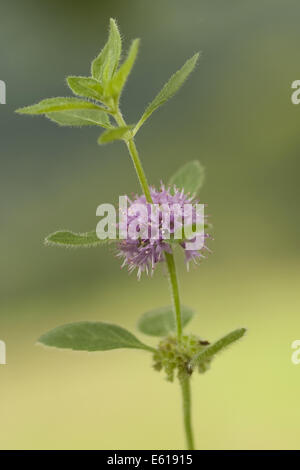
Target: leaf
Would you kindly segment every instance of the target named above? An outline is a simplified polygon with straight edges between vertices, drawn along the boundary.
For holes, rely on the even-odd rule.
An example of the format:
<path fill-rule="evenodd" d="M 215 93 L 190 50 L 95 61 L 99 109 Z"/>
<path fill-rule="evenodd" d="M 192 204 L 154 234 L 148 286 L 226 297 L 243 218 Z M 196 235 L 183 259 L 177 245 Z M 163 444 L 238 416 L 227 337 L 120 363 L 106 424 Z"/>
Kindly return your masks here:
<path fill-rule="evenodd" d="M 138 340 L 133 334 L 120 326 L 101 322 L 93 322 L 83 321 L 81 322 L 73 323 L 60 326 L 46 333 L 39 338 L 38 342 L 44 345 L 65 349 L 70 349 L 78 351 L 88 351 L 92 352 L 109 350 L 123 348 L 132 348 L 153 351 L 151 347 L 146 345 Z"/>
<path fill-rule="evenodd" d="M 195 160 L 188 163 L 183 166 L 170 178 L 169 183 L 171 185 L 175 185 L 179 189 L 184 189 L 184 193 L 196 194 L 203 184 L 205 176 L 205 172 L 204 168 L 199 161 Z"/>
<path fill-rule="evenodd" d="M 114 19 L 110 19 L 110 28 L 108 41 L 98 56 L 93 60 L 91 69 L 92 73 L 92 77 L 100 82 L 103 87 L 106 87 L 109 82 L 117 69 L 119 63 L 121 52 L 122 46 L 120 34 L 116 23 Z"/>
<path fill-rule="evenodd" d="M 98 109 L 74 109 L 72 110 L 55 112 L 47 114 L 46 113 L 46 117 L 56 123 L 62 126 L 86 126 L 97 125 L 106 128 L 112 128 L 109 117 L 106 113 Z"/>
<path fill-rule="evenodd" d="M 216 342 L 208 346 L 202 351 L 193 356 L 190 362 L 191 367 L 192 367 L 210 359 L 216 354 L 221 351 L 225 348 L 239 339 L 246 333 L 246 328 L 242 328 L 233 331 Z"/>
<path fill-rule="evenodd" d="M 157 108 L 164 104 L 168 100 L 176 93 L 183 84 L 193 70 L 199 57 L 199 52 L 193 56 L 193 57 L 186 61 L 182 68 L 175 73 L 164 86 L 155 98 L 149 105 L 146 109 L 142 117 L 138 123 L 135 129 L 135 133 Z"/>
<path fill-rule="evenodd" d="M 99 82 L 93 78 L 89 77 L 69 76 L 67 79 L 67 83 L 69 87 L 73 92 L 75 94 L 79 96 L 97 100 L 102 102 L 103 98 L 103 88 Z"/>
<path fill-rule="evenodd" d="M 45 242 L 46 245 L 50 246 L 75 247 L 91 247 L 99 245 L 103 245 L 103 244 L 112 242 L 114 241 L 110 239 L 100 240 L 97 236 L 96 231 L 93 231 L 85 233 L 75 233 L 71 231 L 58 231 L 53 233 L 46 237 Z"/>
<path fill-rule="evenodd" d="M 120 67 L 111 81 L 108 87 L 108 94 L 112 96 L 120 96 L 121 92 L 131 71 L 136 59 L 139 47 L 140 41 L 139 39 L 135 39 L 132 43 L 130 48 L 126 59 Z"/>
<path fill-rule="evenodd" d="M 100 109 L 97 105 L 88 101 L 81 100 L 77 98 L 59 97 L 55 98 L 51 98 L 43 100 L 35 105 L 29 106 L 22 108 L 17 109 L 16 112 L 20 114 L 46 114 L 54 112 L 71 110 L 78 109 Z"/>
<path fill-rule="evenodd" d="M 167 334 L 176 330 L 173 308 L 172 310 L 172 306 L 169 306 L 149 311 L 144 313 L 140 318 L 137 325 L 139 330 L 145 334 L 152 336 L 166 336 Z M 181 306 L 181 318 L 183 328 L 190 321 L 195 314 L 193 310 L 185 306 Z"/>
<path fill-rule="evenodd" d="M 114 128 L 106 131 L 102 133 L 98 140 L 98 144 L 103 144 L 111 142 L 116 140 L 120 140 L 124 139 L 129 130 L 134 126 L 124 126 L 122 127 Z"/>
<path fill-rule="evenodd" d="M 88 120 L 85 120 L 74 116 L 65 111 L 61 111 L 63 112 L 57 112 L 46 114 L 45 116 L 50 120 L 61 126 L 71 126 L 76 127 L 89 126 L 94 125 L 93 123 Z"/>

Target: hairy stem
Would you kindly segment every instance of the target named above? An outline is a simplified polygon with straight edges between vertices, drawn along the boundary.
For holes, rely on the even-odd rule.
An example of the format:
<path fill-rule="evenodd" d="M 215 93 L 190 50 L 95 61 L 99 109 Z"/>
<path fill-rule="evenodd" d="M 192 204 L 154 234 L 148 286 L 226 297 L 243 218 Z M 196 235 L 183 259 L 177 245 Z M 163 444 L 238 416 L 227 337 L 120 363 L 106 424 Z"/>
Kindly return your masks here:
<path fill-rule="evenodd" d="M 147 201 L 151 203 L 152 201 L 148 183 L 143 169 L 141 163 L 135 143 L 133 138 L 128 140 L 127 145 L 130 154 L 137 174 L 140 183 L 143 191 L 146 197 Z"/>
<path fill-rule="evenodd" d="M 140 184 L 148 202 L 152 204 L 152 200 L 149 187 L 146 176 L 143 169 L 133 137 L 126 142 L 126 144 L 128 149 L 136 171 Z M 114 115 L 115 119 L 119 126 L 126 126 L 125 121 L 121 113 L 122 112 L 118 108 Z"/>
<path fill-rule="evenodd" d="M 165 253 L 166 262 L 167 264 L 172 296 L 173 305 L 175 318 L 177 329 L 178 340 L 180 341 L 182 334 L 181 311 L 178 282 L 177 277 L 175 264 L 174 257 L 173 253 Z M 133 137 L 128 139 L 126 143 L 136 171 L 140 184 L 148 202 L 152 204 L 152 200 L 149 187 L 138 153 Z M 126 123 L 119 108 L 117 108 L 114 115 L 116 121 L 119 126 L 126 126 Z"/>
<path fill-rule="evenodd" d="M 173 252 L 169 253 L 165 252 L 165 256 L 168 269 L 169 278 L 171 289 L 173 305 L 175 316 L 177 331 L 178 340 L 181 340 L 182 333 L 181 310 L 179 291 L 178 279 L 177 278 L 175 262 Z"/>
<path fill-rule="evenodd" d="M 186 437 L 187 446 L 188 450 L 194 450 L 194 443 L 192 427 L 191 420 L 191 401 L 190 380 L 190 376 L 180 380 L 182 395 L 183 412 L 184 420 L 184 425 Z"/>
<path fill-rule="evenodd" d="M 169 278 L 171 289 L 173 305 L 177 330 L 178 341 L 181 341 L 182 333 L 181 308 L 180 302 L 179 289 L 175 263 L 173 252 L 169 253 L 165 252 L 165 257 L 168 270 Z M 191 426 L 191 403 L 190 378 L 188 377 L 180 381 L 181 383 L 183 403 L 184 423 L 185 430 L 188 449 L 193 450 L 194 449 L 192 429 Z M 140 184 L 148 202 L 152 203 L 151 195 L 147 179 L 142 166 L 134 140 L 133 136 L 126 141 L 127 147 L 134 165 Z M 126 126 L 126 123 L 118 106 L 116 110 L 113 114 L 116 121 L 119 126 Z"/>

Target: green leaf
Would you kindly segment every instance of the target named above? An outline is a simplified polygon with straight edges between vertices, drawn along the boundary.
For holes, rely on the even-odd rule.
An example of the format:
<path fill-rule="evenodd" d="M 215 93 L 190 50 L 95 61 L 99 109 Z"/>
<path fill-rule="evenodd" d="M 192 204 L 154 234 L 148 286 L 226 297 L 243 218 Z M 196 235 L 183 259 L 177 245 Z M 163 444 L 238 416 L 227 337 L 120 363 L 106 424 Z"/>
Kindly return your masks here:
<path fill-rule="evenodd" d="M 130 48 L 126 59 L 120 67 L 111 81 L 108 87 L 108 94 L 112 96 L 120 96 L 121 92 L 131 71 L 136 59 L 139 47 L 140 41 L 139 39 L 135 39 L 132 43 Z"/>
<path fill-rule="evenodd" d="M 169 306 L 149 311 L 144 313 L 140 318 L 137 325 L 139 330 L 145 334 L 152 336 L 165 336 L 171 332 L 175 332 L 176 328 L 174 314 L 172 306 Z M 181 312 L 182 326 L 185 327 L 195 314 L 193 310 L 185 306 L 181 306 Z"/>
<path fill-rule="evenodd" d="M 193 70 L 199 57 L 199 53 L 197 53 L 184 64 L 182 68 L 175 73 L 164 86 L 155 98 L 149 105 L 146 109 L 142 117 L 135 128 L 135 133 L 156 109 L 162 105 L 174 95 L 179 89 L 183 84 Z"/>
<path fill-rule="evenodd" d="M 73 92 L 75 94 L 79 96 L 97 100 L 102 102 L 103 98 L 103 88 L 99 82 L 93 78 L 88 77 L 72 76 L 68 76 L 67 79 L 67 83 L 69 87 Z"/>
<path fill-rule="evenodd" d="M 54 112 L 71 110 L 78 109 L 100 109 L 97 105 L 88 101 L 81 100 L 77 98 L 57 97 L 43 100 L 35 105 L 29 106 L 22 108 L 17 109 L 16 112 L 20 114 L 46 114 Z"/>
<path fill-rule="evenodd" d="M 108 129 L 112 127 L 109 118 L 108 114 L 98 109 L 73 109 L 75 110 L 62 111 L 46 114 L 46 117 L 56 123 L 62 126 L 86 126 L 97 125 Z"/>
<path fill-rule="evenodd" d="M 195 160 L 188 163 L 183 166 L 170 178 L 169 183 L 171 185 L 175 185 L 179 189 L 184 189 L 184 192 L 187 193 L 196 194 L 203 184 L 205 175 L 205 171 L 203 166 L 201 165 L 199 161 Z"/>
<path fill-rule="evenodd" d="M 60 326 L 46 333 L 39 338 L 38 342 L 44 345 L 65 349 L 71 349 L 77 351 L 88 351 L 92 352 L 109 350 L 123 348 L 141 349 L 149 351 L 154 351 L 151 347 L 146 345 L 138 340 L 133 334 L 120 326 L 101 322 L 93 322 L 83 321 L 81 322 L 68 324 Z"/>
<path fill-rule="evenodd" d="M 91 247 L 106 244 L 114 241 L 110 239 L 100 240 L 97 236 L 96 231 L 93 231 L 85 233 L 76 233 L 69 231 L 57 231 L 47 236 L 45 240 L 45 244 L 49 246 L 58 246 L 75 248 L 78 247 Z"/>
<path fill-rule="evenodd" d="M 116 23 L 114 19 L 110 19 L 110 28 L 108 41 L 98 56 L 93 60 L 91 69 L 93 78 L 99 81 L 104 88 L 106 87 L 117 69 L 120 59 L 122 46 L 120 34 Z"/>
<path fill-rule="evenodd" d="M 210 359 L 225 348 L 239 339 L 246 333 L 246 328 L 242 328 L 233 331 L 216 342 L 206 347 L 203 351 L 198 353 L 194 355 L 190 362 L 191 367 L 192 367 Z"/>
<path fill-rule="evenodd" d="M 111 142 L 116 140 L 120 140 L 124 139 L 130 130 L 134 126 L 124 126 L 122 127 L 114 128 L 106 131 L 102 133 L 98 140 L 98 144 L 103 144 Z"/>

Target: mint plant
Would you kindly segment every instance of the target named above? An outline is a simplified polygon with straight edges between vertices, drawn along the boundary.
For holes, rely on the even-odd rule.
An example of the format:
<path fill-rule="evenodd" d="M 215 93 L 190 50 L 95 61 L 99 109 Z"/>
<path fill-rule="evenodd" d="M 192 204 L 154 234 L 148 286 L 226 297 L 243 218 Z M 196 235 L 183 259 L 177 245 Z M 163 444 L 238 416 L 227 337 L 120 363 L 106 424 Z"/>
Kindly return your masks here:
<path fill-rule="evenodd" d="M 169 239 L 162 237 L 161 214 L 160 212 L 157 226 L 158 236 L 153 240 L 150 235 L 121 239 L 117 236 L 115 240 L 105 240 L 99 239 L 95 230 L 84 233 L 75 233 L 71 231 L 57 231 L 48 236 L 44 242 L 48 245 L 67 247 L 94 247 L 113 242 L 118 250 L 118 255 L 130 271 L 137 269 L 138 277 L 144 272 L 153 274 L 158 263 L 164 264 L 167 270 L 172 294 L 172 305 L 144 313 L 138 322 L 138 329 L 144 334 L 160 338 L 156 349 L 141 341 L 133 334 L 120 326 L 101 322 L 92 322 L 84 321 L 60 326 L 46 333 L 39 338 L 40 343 L 49 346 L 80 351 L 102 351 L 121 348 L 131 348 L 144 350 L 152 354 L 154 370 L 165 372 L 167 380 L 172 381 L 178 379 L 182 390 L 184 425 L 188 449 L 194 449 L 194 442 L 191 420 L 191 395 L 190 386 L 191 376 L 197 371 L 202 374 L 208 370 L 215 356 L 244 335 L 246 331 L 244 328 L 237 329 L 212 344 L 196 335 L 182 333 L 185 327 L 194 315 L 194 310 L 181 304 L 174 254 L 175 249 L 179 249 L 184 253 L 187 264 L 192 261 L 199 262 L 208 250 L 205 242 L 209 237 L 210 225 L 205 221 L 204 227 L 203 246 L 199 249 L 188 250 L 185 235 L 175 238 L 174 213 L 171 219 Z M 146 109 L 137 123 L 128 125 L 125 121 L 120 109 L 120 97 L 136 59 L 139 47 L 139 40 L 135 39 L 131 45 L 126 58 L 120 65 L 122 46 L 120 34 L 115 20 L 111 19 L 108 41 L 91 65 L 91 77 L 71 76 L 67 78 L 67 84 L 76 97 L 62 97 L 46 99 L 34 105 L 16 110 L 19 114 L 43 115 L 61 126 L 93 126 L 105 128 L 98 140 L 99 145 L 122 139 L 129 151 L 143 194 L 135 197 L 129 204 L 138 203 L 145 206 L 146 212 L 141 224 L 147 228 L 151 221 L 151 214 L 148 209 L 154 202 L 161 212 L 163 205 L 170 207 L 175 203 L 181 209 L 186 202 L 196 205 L 196 196 L 203 183 L 205 173 L 202 166 L 197 160 L 186 164 L 175 173 L 166 185 L 162 184 L 159 188 L 150 187 L 144 172 L 135 142 L 135 136 L 155 110 L 171 98 L 179 89 L 194 69 L 200 54 L 195 54 L 173 75 Z M 195 227 L 195 215 L 193 211 L 189 223 Z"/>

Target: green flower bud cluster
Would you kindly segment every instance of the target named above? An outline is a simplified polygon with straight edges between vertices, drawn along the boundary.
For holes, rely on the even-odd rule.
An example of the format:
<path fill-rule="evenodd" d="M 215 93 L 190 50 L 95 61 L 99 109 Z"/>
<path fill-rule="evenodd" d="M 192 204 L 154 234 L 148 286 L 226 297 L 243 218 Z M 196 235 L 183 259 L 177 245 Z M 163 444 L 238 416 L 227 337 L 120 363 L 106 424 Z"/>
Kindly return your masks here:
<path fill-rule="evenodd" d="M 193 370 L 197 369 L 199 373 L 205 373 L 210 367 L 211 358 L 204 361 L 196 365 L 194 369 L 193 368 L 190 363 L 191 360 L 194 355 L 204 350 L 209 345 L 209 341 L 205 341 L 194 335 L 186 335 L 182 336 L 179 342 L 177 337 L 173 335 L 169 335 L 161 340 L 153 356 L 154 362 L 154 369 L 158 371 L 164 370 L 167 380 L 173 382 L 175 373 L 177 370 L 177 377 L 181 380 L 192 374 Z"/>

